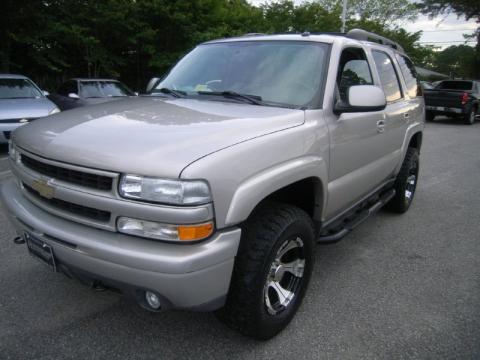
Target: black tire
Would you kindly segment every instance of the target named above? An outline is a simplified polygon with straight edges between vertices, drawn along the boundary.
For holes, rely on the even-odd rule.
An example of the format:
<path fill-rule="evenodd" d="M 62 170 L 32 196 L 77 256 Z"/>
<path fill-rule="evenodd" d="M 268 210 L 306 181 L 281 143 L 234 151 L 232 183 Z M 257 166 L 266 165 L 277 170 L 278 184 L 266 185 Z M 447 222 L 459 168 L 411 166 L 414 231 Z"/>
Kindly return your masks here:
<path fill-rule="evenodd" d="M 417 149 L 409 147 L 400 171 L 396 179 L 394 186 L 396 193 L 388 205 L 388 208 L 393 211 L 399 213 L 405 213 L 409 208 L 413 200 L 415 193 L 418 180 L 419 166 L 419 154 Z"/>
<path fill-rule="evenodd" d="M 425 118 L 427 122 L 432 122 L 434 119 L 436 115 L 434 112 L 428 111 L 427 110 Z"/>
<path fill-rule="evenodd" d="M 476 114 L 475 109 L 472 109 L 470 112 L 464 115 L 464 123 L 468 125 L 473 125 L 475 121 L 475 116 Z"/>
<path fill-rule="evenodd" d="M 230 288 L 225 307 L 217 311 L 217 316 L 230 327 L 247 336 L 260 340 L 270 339 L 286 327 L 295 314 L 304 296 L 311 274 L 314 262 L 314 228 L 311 218 L 302 210 L 296 207 L 280 203 L 270 203 L 255 211 L 242 227 L 242 239 L 235 263 Z M 271 284 L 277 281 L 273 279 L 278 275 L 278 269 L 283 262 L 275 262 L 276 257 L 288 248 L 292 248 L 281 255 L 280 261 L 284 255 L 289 265 L 294 263 L 293 259 L 303 260 L 304 267 L 294 267 L 302 274 L 299 278 L 291 272 L 283 270 L 279 284 L 286 279 L 287 283 L 282 283 L 282 289 L 292 284 L 296 286 L 290 290 L 295 295 L 284 298 L 289 300 L 285 307 L 280 302 L 280 294 Z M 276 265 L 277 269 L 274 276 L 272 270 Z M 272 301 L 277 296 L 277 303 Z M 298 247 L 301 241 L 303 247 Z"/>

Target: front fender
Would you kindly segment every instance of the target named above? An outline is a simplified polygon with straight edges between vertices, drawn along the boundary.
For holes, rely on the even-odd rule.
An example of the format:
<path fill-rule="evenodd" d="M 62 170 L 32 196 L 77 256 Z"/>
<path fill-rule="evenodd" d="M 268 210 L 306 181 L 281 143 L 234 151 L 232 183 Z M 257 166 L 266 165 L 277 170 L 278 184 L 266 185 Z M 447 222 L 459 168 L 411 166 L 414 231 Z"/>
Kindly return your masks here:
<path fill-rule="evenodd" d="M 322 158 L 313 156 L 307 156 L 300 158 L 291 160 L 281 164 L 278 164 L 259 173 L 243 181 L 234 194 L 226 215 L 225 225 L 230 226 L 246 220 L 255 207 L 264 199 L 271 194 L 280 189 L 301 180 L 308 178 L 314 178 L 318 180 L 323 190 L 327 177 L 327 167 L 326 163 Z M 323 209 L 325 202 L 321 196 L 319 204 Z M 321 194 L 317 190 L 317 196 Z"/>

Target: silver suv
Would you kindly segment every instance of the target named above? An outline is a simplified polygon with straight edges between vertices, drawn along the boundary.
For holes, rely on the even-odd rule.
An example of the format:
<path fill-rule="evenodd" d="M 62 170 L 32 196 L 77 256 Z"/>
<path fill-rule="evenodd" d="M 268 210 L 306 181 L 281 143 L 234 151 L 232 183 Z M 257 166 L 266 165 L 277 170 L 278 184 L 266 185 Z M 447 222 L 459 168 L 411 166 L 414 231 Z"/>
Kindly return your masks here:
<path fill-rule="evenodd" d="M 385 204 L 398 213 L 407 211 L 416 189 L 424 123 L 424 103 L 412 63 L 395 42 L 355 29 L 346 35 L 322 34 L 255 35 L 202 43 L 186 56 L 153 88 L 152 95 L 92 106 L 54 115 L 14 131 L 9 156 L 14 177 L 2 184 L 0 196 L 20 237 L 16 242 L 27 242 L 29 252 L 58 271 L 97 287 L 113 287 L 121 290 L 148 310 L 187 309 L 213 312 L 230 326 L 259 340 L 273 337 L 289 323 L 303 299 L 314 265 L 314 243 L 336 241 Z"/>

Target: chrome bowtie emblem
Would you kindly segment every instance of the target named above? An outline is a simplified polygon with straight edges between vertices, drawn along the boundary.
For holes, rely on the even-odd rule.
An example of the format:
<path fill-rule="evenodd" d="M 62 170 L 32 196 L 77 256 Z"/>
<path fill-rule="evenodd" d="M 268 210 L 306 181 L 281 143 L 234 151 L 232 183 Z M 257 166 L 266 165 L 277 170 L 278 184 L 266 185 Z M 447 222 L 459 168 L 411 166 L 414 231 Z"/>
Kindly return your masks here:
<path fill-rule="evenodd" d="M 22 119 L 18 122 L 23 123 L 27 123 L 30 121 L 27 119 Z"/>
<path fill-rule="evenodd" d="M 52 199 L 54 196 L 55 191 L 54 187 L 50 186 L 47 181 L 43 180 L 34 180 L 32 183 L 32 188 L 38 192 L 40 196 L 41 196 L 48 199 Z"/>

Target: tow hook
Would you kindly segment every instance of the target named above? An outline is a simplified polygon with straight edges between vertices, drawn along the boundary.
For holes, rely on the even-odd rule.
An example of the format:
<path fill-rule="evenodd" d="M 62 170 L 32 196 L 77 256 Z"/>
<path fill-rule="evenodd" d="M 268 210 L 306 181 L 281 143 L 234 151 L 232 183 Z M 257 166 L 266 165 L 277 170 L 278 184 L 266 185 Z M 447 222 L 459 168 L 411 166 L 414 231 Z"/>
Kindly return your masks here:
<path fill-rule="evenodd" d="M 18 245 L 25 244 L 25 239 L 22 237 L 17 236 L 17 238 L 16 236 L 13 240 L 14 243 Z"/>

